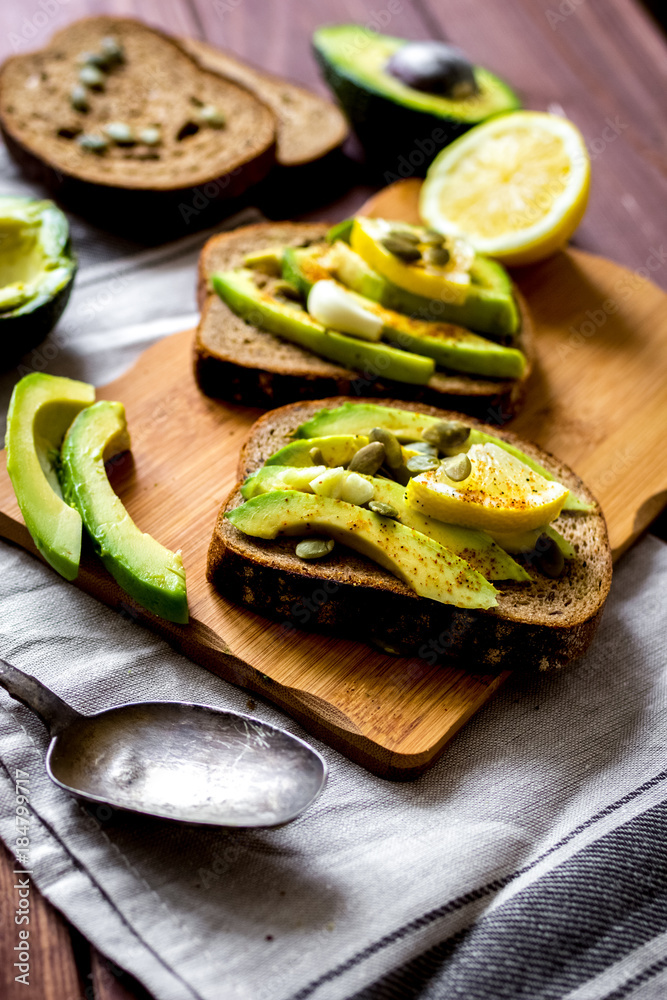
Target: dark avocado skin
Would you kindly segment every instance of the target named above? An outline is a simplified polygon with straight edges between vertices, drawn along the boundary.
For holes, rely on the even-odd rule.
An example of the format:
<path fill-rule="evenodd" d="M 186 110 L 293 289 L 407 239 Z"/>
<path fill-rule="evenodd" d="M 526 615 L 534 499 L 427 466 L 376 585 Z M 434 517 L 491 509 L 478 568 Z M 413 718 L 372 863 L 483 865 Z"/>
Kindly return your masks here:
<path fill-rule="evenodd" d="M 409 107 L 381 93 L 381 80 L 375 90 L 363 85 L 319 48 L 316 37 L 313 44 L 313 52 L 325 80 L 348 117 L 364 149 L 367 163 L 373 172 L 381 174 L 384 182 L 388 184 L 403 178 L 424 176 L 429 165 L 441 149 L 479 122 L 452 118 Z M 507 106 L 500 110 L 509 111 L 521 107 L 518 99 L 507 86 Z"/>
<path fill-rule="evenodd" d="M 16 364 L 21 357 L 41 343 L 56 325 L 65 309 L 73 287 L 76 271 L 75 263 L 70 278 L 67 283 L 48 300 L 36 305 L 34 309 L 18 315 L 9 314 L 5 317 L 0 317 L 0 370 L 6 370 Z"/>

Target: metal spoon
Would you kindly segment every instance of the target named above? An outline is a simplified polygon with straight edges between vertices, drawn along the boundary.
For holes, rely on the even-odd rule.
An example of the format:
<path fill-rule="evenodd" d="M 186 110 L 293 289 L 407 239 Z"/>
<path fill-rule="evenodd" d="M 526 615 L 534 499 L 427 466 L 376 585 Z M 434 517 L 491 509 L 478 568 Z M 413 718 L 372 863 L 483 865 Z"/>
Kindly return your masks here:
<path fill-rule="evenodd" d="M 260 720 L 202 705 L 180 702 L 137 702 L 111 708 L 89 716 L 77 712 L 38 680 L 0 659 L 0 684 L 14 698 L 31 708 L 47 726 L 51 739 L 45 762 L 48 776 L 59 786 L 85 800 L 156 817 L 193 823 L 237 827 L 268 827 L 283 824 L 296 817 L 316 799 L 326 783 L 326 766 L 321 756 L 303 741 Z"/>

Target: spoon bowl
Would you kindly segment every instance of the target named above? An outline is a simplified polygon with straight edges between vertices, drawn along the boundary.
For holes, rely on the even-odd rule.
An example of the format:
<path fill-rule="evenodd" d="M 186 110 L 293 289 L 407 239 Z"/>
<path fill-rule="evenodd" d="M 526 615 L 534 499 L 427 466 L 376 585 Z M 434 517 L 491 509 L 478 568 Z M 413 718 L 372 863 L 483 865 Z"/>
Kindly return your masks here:
<path fill-rule="evenodd" d="M 320 755 L 300 739 L 260 720 L 204 705 L 180 702 L 137 702 L 114 707 L 90 716 L 78 713 L 37 680 L 0 660 L 0 683 L 10 694 L 38 713 L 49 729 L 52 737 L 45 762 L 48 775 L 60 787 L 85 800 L 156 817 L 190 823 L 234 827 L 268 827 L 280 825 L 294 819 L 317 798 L 326 783 L 326 766 Z"/>

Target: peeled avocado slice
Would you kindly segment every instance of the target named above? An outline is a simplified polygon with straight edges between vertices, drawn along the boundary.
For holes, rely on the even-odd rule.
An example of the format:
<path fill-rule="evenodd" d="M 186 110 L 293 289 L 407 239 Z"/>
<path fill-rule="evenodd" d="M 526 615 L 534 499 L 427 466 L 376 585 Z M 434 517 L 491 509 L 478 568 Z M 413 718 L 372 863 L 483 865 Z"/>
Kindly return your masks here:
<path fill-rule="evenodd" d="M 502 378 L 520 378 L 525 371 L 526 359 L 520 350 L 495 343 L 457 325 L 412 318 L 397 311 L 385 308 L 373 300 L 349 290 L 347 294 L 366 311 L 376 316 L 383 324 L 382 333 L 383 339 L 401 349 L 433 358 L 438 366 L 470 374 Z M 285 255 L 284 274 L 308 294 L 309 288 L 318 280 L 331 280 L 331 274 L 306 252 L 289 247 Z"/>
<path fill-rule="evenodd" d="M 279 536 L 300 536 L 315 533 L 324 534 L 366 556 L 402 580 L 420 596 L 462 608 L 489 608 L 497 605 L 495 588 L 467 563 L 434 540 L 396 521 L 380 517 L 365 509 L 330 498 L 293 491 L 276 491 L 254 497 L 225 515 L 237 529 L 254 537 L 273 539 Z"/>
<path fill-rule="evenodd" d="M 313 466 L 313 461 L 310 455 L 311 449 L 316 448 L 320 449 L 323 463 L 329 467 L 342 466 L 347 466 L 359 449 L 369 443 L 368 437 L 364 435 L 336 435 L 305 440 L 294 441 L 285 446 L 267 459 L 264 465 L 299 466 Z"/>
<path fill-rule="evenodd" d="M 57 473 L 57 469 L 62 441 L 69 426 L 80 411 L 95 401 L 95 388 L 83 382 L 33 372 L 19 381 L 14 389 L 9 406 L 6 438 L 7 468 L 23 518 L 37 548 L 46 561 L 66 579 L 74 580 L 78 573 L 82 533 L 81 516 L 64 501 Z"/>
<path fill-rule="evenodd" d="M 281 300 L 255 285 L 251 270 L 240 269 L 212 275 L 213 288 L 233 312 L 255 325 L 330 360 L 360 371 L 368 370 L 380 372 L 384 378 L 414 384 L 426 384 L 436 370 L 432 359 L 396 349 L 385 344 L 368 342 L 327 329 L 316 321 L 297 304 Z"/>
<path fill-rule="evenodd" d="M 428 298 L 400 288 L 371 268 L 362 257 L 344 242 L 339 241 L 334 244 L 334 254 L 327 244 L 317 244 L 308 248 L 287 248 L 283 257 L 283 275 L 306 294 L 314 281 L 330 276 L 323 264 L 334 260 L 336 277 L 347 287 L 387 308 L 409 316 L 434 321 L 454 323 L 460 326 L 495 338 L 511 340 L 520 328 L 520 317 L 509 275 L 499 263 L 477 254 L 471 268 L 465 301 L 459 304 Z"/>
<path fill-rule="evenodd" d="M 526 581 L 530 579 L 526 571 L 484 532 L 445 523 L 421 514 L 407 506 L 405 499 L 405 488 L 384 478 L 364 476 L 372 484 L 374 492 L 373 499 L 393 506 L 398 513 L 400 522 L 428 537 L 433 539 L 459 556 L 488 580 L 507 580 Z M 241 490 L 242 495 L 247 499 L 272 491 L 290 489 L 312 493 L 308 483 L 322 473 L 322 467 L 292 467 L 266 464 L 247 478 Z"/>
<path fill-rule="evenodd" d="M 306 438 L 330 435 L 352 434 L 367 434 L 375 427 L 383 427 L 395 434 L 399 441 L 412 441 L 420 439 L 425 429 L 438 422 L 439 418 L 415 411 L 405 410 L 367 403 L 346 403 L 332 410 L 324 409 L 298 427 L 295 432 L 295 438 Z M 459 451 L 465 451 L 473 444 L 492 443 L 501 447 L 547 479 L 554 482 L 555 476 L 519 449 L 499 438 L 473 428 L 466 443 Z M 592 509 L 590 505 L 570 491 L 562 510 L 588 511 Z"/>
<path fill-rule="evenodd" d="M 123 589 L 140 604 L 158 616 L 177 623 L 188 623 L 185 573 L 180 555 L 172 552 L 137 527 L 109 483 L 104 463 L 110 456 L 130 448 L 123 405 L 116 402 L 101 401 L 80 412 L 69 429 L 62 446 L 60 475 L 64 497 L 79 513 L 106 568 Z"/>

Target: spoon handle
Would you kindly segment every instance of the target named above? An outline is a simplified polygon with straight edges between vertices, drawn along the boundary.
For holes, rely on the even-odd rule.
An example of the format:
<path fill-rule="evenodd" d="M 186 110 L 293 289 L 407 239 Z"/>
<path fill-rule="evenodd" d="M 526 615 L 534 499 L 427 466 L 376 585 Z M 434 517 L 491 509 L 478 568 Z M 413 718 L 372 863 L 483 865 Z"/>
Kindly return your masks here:
<path fill-rule="evenodd" d="M 60 731 L 81 715 L 63 701 L 53 692 L 34 677 L 23 672 L 0 658 L 0 686 L 4 687 L 11 697 L 23 703 L 38 715 L 52 735 Z"/>

